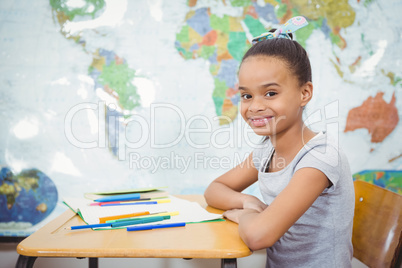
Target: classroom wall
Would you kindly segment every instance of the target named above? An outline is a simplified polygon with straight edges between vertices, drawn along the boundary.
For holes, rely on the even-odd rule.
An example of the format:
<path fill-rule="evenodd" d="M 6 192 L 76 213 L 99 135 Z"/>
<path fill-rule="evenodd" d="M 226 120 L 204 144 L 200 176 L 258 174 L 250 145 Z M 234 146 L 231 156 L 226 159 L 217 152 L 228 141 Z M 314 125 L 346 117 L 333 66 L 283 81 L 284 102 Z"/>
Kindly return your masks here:
<path fill-rule="evenodd" d="M 239 103 L 236 72 L 243 53 L 250 45 L 251 38 L 260 34 L 268 28 L 277 27 L 293 15 L 305 15 L 310 23 L 295 34 L 295 39 L 306 48 L 312 63 L 314 96 L 304 113 L 306 124 L 316 131 L 324 130 L 336 138 L 348 157 L 355 179 L 365 180 L 402 194 L 402 147 L 401 138 L 402 76 L 400 43 L 401 25 L 393 20 L 402 12 L 402 2 L 395 0 L 360 1 L 350 0 L 336 6 L 337 12 L 330 12 L 318 5 L 297 5 L 287 1 L 172 1 L 154 0 L 149 1 L 105 0 L 93 5 L 87 1 L 69 1 L 64 6 L 55 1 L 6 0 L 0 2 L 0 140 L 0 184 L 6 184 L 14 190 L 11 198 L 0 187 L 0 236 L 25 236 L 36 230 L 64 211 L 62 197 L 81 197 L 85 192 L 126 188 L 167 186 L 171 194 L 201 194 L 212 180 L 242 161 L 262 141 L 245 124 L 238 113 Z M 247 193 L 260 196 L 258 188 L 254 186 L 247 189 Z"/>

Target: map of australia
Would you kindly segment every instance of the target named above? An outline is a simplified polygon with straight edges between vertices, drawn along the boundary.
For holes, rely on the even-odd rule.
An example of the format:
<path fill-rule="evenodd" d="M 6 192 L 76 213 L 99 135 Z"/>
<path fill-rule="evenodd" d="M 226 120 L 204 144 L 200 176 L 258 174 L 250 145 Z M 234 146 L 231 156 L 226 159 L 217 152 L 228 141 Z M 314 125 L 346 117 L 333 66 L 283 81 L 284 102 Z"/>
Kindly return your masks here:
<path fill-rule="evenodd" d="M 380 92 L 374 97 L 369 97 L 361 106 L 351 109 L 348 114 L 345 132 L 352 131 L 361 128 L 366 128 L 369 132 L 371 136 L 371 142 L 376 143 L 382 142 L 395 128 L 399 121 L 398 111 L 395 105 L 396 99 L 393 93 L 390 103 L 386 103 L 383 98 L 384 92 Z"/>

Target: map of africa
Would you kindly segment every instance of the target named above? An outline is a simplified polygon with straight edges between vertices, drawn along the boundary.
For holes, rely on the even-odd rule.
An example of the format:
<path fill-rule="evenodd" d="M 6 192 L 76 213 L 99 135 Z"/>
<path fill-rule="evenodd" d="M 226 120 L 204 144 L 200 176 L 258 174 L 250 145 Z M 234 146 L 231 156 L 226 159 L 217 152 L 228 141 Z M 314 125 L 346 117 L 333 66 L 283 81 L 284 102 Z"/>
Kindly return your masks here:
<path fill-rule="evenodd" d="M 1 126 L 0 131 L 0 165 L 14 174 L 14 184 L 5 179 L 0 186 L 0 211 L 16 209 L 18 195 L 37 188 L 36 180 L 18 176 L 29 170 L 35 170 L 53 181 L 59 196 L 81 196 L 86 189 L 93 191 L 126 187 L 170 186 L 171 193 L 202 193 L 209 182 L 244 159 L 261 140 L 249 131 L 239 115 L 237 72 L 242 56 L 251 45 L 249 40 L 272 28 L 276 28 L 292 17 L 301 15 L 307 18 L 310 25 L 296 32 L 294 38 L 308 51 L 313 71 L 314 96 L 305 112 L 306 123 L 315 130 L 325 130 L 337 138 L 348 157 L 355 179 L 365 180 L 397 192 L 402 193 L 402 158 L 401 131 L 402 83 L 400 39 L 401 27 L 395 20 L 402 10 L 402 2 L 394 0 L 330 0 L 320 1 L 294 0 L 204 0 L 172 1 L 84 0 L 43 0 L 16 5 L 12 0 L 0 3 L 1 40 L 0 47 L 2 51 L 0 101 Z M 24 220 L 26 228 L 17 228 L 9 224 L 15 218 L 0 219 L 0 235 L 27 234 L 65 209 L 60 200 L 55 208 L 37 203 L 32 211 L 47 216 L 33 221 Z M 258 194 L 258 188 L 251 188 L 249 193 Z"/>

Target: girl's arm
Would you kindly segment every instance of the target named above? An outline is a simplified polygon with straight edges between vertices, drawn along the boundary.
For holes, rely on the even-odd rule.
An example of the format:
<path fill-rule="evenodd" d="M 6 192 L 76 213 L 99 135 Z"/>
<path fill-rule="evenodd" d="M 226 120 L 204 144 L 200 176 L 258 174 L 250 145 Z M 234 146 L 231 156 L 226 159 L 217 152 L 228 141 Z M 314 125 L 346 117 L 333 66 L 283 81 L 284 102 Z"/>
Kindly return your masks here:
<path fill-rule="evenodd" d="M 308 209 L 325 189 L 330 185 L 328 180 L 324 173 L 314 168 L 302 168 L 296 172 L 286 188 L 277 196 L 270 206 L 260 213 L 254 210 L 246 209 L 238 209 L 225 212 L 224 216 L 234 221 L 239 223 L 239 232 L 242 239 L 251 250 L 257 250 L 272 246 Z"/>
<path fill-rule="evenodd" d="M 217 208 L 226 210 L 230 209 L 247 207 L 257 209 L 255 210 L 261 211 L 266 207 L 259 199 L 253 196 L 241 193 L 246 188 L 254 183 L 258 180 L 258 172 L 253 163 L 252 158 L 252 153 L 244 162 L 243 162 L 231 170 L 216 179 L 209 185 L 204 194 L 206 200 L 209 205 Z"/>

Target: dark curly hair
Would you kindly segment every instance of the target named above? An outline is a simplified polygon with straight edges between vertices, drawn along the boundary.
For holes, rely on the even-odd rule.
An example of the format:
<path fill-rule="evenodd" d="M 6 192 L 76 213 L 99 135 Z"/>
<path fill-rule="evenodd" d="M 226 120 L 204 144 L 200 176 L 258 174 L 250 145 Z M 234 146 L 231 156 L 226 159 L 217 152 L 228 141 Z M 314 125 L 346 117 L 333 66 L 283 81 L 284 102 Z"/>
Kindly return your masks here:
<path fill-rule="evenodd" d="M 259 56 L 267 56 L 277 58 L 283 60 L 287 66 L 297 77 L 300 85 L 304 84 L 312 81 L 311 67 L 309 59 L 307 53 L 303 47 L 297 42 L 293 40 L 284 38 L 275 38 L 261 41 L 252 46 L 245 54 L 242 59 L 242 64 L 248 57 Z M 275 29 L 272 29 L 271 32 L 275 31 Z M 292 37 L 291 33 L 290 35 L 291 39 Z"/>

